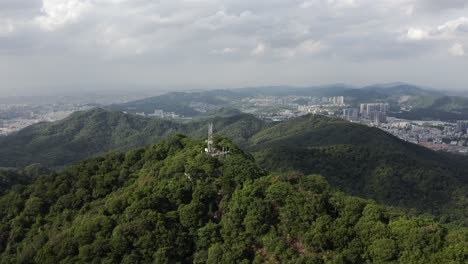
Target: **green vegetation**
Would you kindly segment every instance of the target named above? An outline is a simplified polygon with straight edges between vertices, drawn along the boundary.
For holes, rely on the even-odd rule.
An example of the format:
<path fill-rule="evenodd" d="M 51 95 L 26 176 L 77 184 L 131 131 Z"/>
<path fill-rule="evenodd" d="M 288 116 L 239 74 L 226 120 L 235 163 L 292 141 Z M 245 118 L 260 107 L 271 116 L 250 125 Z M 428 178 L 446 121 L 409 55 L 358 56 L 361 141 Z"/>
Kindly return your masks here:
<path fill-rule="evenodd" d="M 312 174 L 319 174 L 325 177 L 332 187 L 352 195 L 372 199 L 383 204 L 404 208 L 420 214 L 428 213 L 435 216 L 439 220 L 468 226 L 468 178 L 468 165 L 466 157 L 456 156 L 434 152 L 410 143 L 406 143 L 380 130 L 336 119 L 311 115 L 279 123 L 267 123 L 247 114 L 229 115 L 233 112 L 228 109 L 219 111 L 227 114 L 223 117 L 211 118 L 207 117 L 187 123 L 147 118 L 99 109 L 78 113 L 65 120 L 55 123 L 46 123 L 33 126 L 13 135 L 0 140 L 0 166 L 10 167 L 17 166 L 23 167 L 32 163 L 40 163 L 47 166 L 62 166 L 109 151 L 118 151 L 123 152 L 142 146 L 156 143 L 177 133 L 181 133 L 200 138 L 205 138 L 208 121 L 214 123 L 216 133 L 226 136 L 254 155 L 259 165 L 270 171 L 277 172 L 297 171 L 307 175 Z"/>
<path fill-rule="evenodd" d="M 152 97 L 117 105 L 111 105 L 108 109 L 120 111 L 125 111 L 132 113 L 144 112 L 147 114 L 151 114 L 157 109 L 161 109 L 167 112 L 174 112 L 177 114 L 185 116 L 195 116 L 203 114 L 195 109 L 197 108 L 191 105 L 204 104 L 218 106 L 223 106 L 230 102 L 228 98 L 235 98 L 237 95 L 228 91 L 218 90 L 220 91 L 198 92 L 193 92 L 189 93 L 183 92 L 173 92 L 158 96 Z"/>
<path fill-rule="evenodd" d="M 41 175 L 46 174 L 50 172 L 50 170 L 46 168 L 39 164 L 31 164 L 22 170 L 4 169 L 0 169 L 0 195 L 1 195 L 12 187 L 16 185 L 22 185 L 27 184 L 33 181 L 37 177 Z"/>
<path fill-rule="evenodd" d="M 228 136 L 239 143 L 245 142 L 252 135 L 269 126 L 269 124 L 263 122 L 250 115 L 244 114 L 237 114 L 231 109 L 222 109 L 217 113 L 223 113 L 223 117 L 214 118 L 207 116 L 193 122 L 181 122 L 149 118 L 96 108 L 89 111 L 75 113 L 66 119 L 52 123 L 42 123 L 28 127 L 11 136 L 0 137 L 0 167 L 23 167 L 33 163 L 38 163 L 51 167 L 65 166 L 79 161 L 83 159 L 110 151 L 119 151 L 124 152 L 139 147 L 156 143 L 178 133 L 204 137 L 208 122 L 213 121 L 217 132 Z"/>
<path fill-rule="evenodd" d="M 455 111 L 461 109 L 468 109 L 468 98 L 455 96 L 417 96 L 419 97 L 414 97 L 406 103 L 411 107 L 417 109 L 433 109 L 447 111 Z"/>
<path fill-rule="evenodd" d="M 418 97 L 413 97 L 402 105 L 412 110 L 396 114 L 395 115 L 396 117 L 414 120 L 437 119 L 446 121 L 463 120 L 468 119 L 468 98 L 455 96 L 416 96 Z"/>
<path fill-rule="evenodd" d="M 133 150 L 125 154 L 111 153 L 84 161 L 70 167 L 59 173 L 52 173 L 36 178 L 31 184 L 17 185 L 0 197 L 0 263 L 264 263 L 466 263 L 468 256 L 468 229 L 441 225 L 431 220 L 409 216 L 398 210 L 379 205 L 374 202 L 345 195 L 331 189 L 323 177 L 288 173 L 269 175 L 257 166 L 251 156 L 243 152 L 227 139 L 216 136 L 214 144 L 232 151 L 227 158 L 219 160 L 201 152 L 205 146 L 205 142 L 178 135 L 153 146 Z"/>
<path fill-rule="evenodd" d="M 299 171 L 305 174 L 321 174 L 335 187 L 349 194 L 372 199 L 384 204 L 415 209 L 417 213 L 428 213 L 441 217 L 443 221 L 453 221 L 468 226 L 468 178 L 468 165 L 465 157 L 437 153 L 422 147 L 402 141 L 380 130 L 336 119 L 317 116 L 306 116 L 278 124 L 257 134 L 250 139 L 248 150 L 252 152 L 261 166 L 271 171 L 285 172 L 292 170 Z"/>
<path fill-rule="evenodd" d="M 28 127 L 11 136 L 0 138 L 0 166 L 9 167 L 22 167 L 34 163 L 40 163 L 47 166 L 61 166 L 73 163 L 88 157 L 111 150 L 118 151 L 126 151 L 140 146 L 152 144 L 158 142 L 163 138 L 188 131 L 188 126 L 165 120 L 150 119 L 96 108 L 89 111 L 75 113 L 66 119 L 53 123 L 42 123 Z"/>

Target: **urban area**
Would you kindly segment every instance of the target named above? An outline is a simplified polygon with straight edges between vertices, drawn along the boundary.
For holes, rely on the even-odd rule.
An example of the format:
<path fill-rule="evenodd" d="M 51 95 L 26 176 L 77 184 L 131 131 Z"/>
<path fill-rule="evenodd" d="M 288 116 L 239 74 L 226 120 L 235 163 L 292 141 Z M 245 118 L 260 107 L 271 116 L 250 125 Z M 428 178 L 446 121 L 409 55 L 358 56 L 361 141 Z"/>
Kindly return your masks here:
<path fill-rule="evenodd" d="M 443 122 L 435 120 L 415 121 L 393 118 L 389 103 L 379 102 L 360 103 L 357 107 L 347 103 L 344 96 L 322 97 L 300 96 L 258 96 L 242 98 L 237 102 L 233 102 L 232 106 L 244 112 L 253 114 L 262 120 L 275 121 L 282 121 L 309 114 L 332 116 L 373 127 L 381 129 L 405 141 L 421 145 L 430 149 L 468 155 L 468 121 L 461 120 L 455 123 Z M 0 104 L 0 136 L 11 134 L 35 123 L 56 121 L 67 117 L 75 111 L 86 110 L 96 106 L 97 104 L 70 102 L 48 104 Z M 135 113 L 139 115 L 155 118 L 176 119 L 189 119 L 192 117 L 185 117 L 174 112 L 169 112 L 162 109 L 156 109 L 151 113 Z M 197 103 L 192 103 L 192 107 L 203 113 L 216 110 L 221 106 Z M 393 109 L 394 113 L 402 109 Z"/>
<path fill-rule="evenodd" d="M 290 96 L 288 97 L 260 97 L 243 99 L 244 105 L 243 104 L 244 111 L 254 113 L 261 119 L 275 121 L 281 121 L 312 113 L 314 114 L 339 117 L 349 121 L 363 124 L 381 129 L 405 141 L 421 145 L 436 151 L 443 151 L 461 154 L 468 154 L 468 121 L 460 120 L 455 123 L 443 122 L 435 120 L 413 121 L 391 117 L 391 110 L 388 103 L 374 102 L 359 104 L 359 107 L 353 107 L 345 102 L 345 96 L 327 97 L 312 97 Z M 395 109 L 395 113 L 402 109 Z"/>

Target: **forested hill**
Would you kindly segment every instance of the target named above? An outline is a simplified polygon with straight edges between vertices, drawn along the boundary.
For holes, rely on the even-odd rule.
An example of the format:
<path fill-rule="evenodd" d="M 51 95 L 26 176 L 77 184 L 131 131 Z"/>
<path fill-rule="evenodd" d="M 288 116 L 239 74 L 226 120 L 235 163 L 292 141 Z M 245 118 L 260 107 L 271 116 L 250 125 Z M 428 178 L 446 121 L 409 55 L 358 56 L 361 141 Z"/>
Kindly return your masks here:
<path fill-rule="evenodd" d="M 437 96 L 423 96 L 413 97 L 402 104 L 405 107 L 411 110 L 394 115 L 398 117 L 415 120 L 436 119 L 447 121 L 452 121 L 468 119 L 468 98 L 457 96 L 444 96 L 441 95 Z"/>
<path fill-rule="evenodd" d="M 208 122 L 213 122 L 217 133 L 228 137 L 255 156 L 259 165 L 270 171 L 284 172 L 293 170 L 306 174 L 321 174 L 329 181 L 332 187 L 353 195 L 376 200 L 380 203 L 415 210 L 419 213 L 429 213 L 445 221 L 468 225 L 468 163 L 466 158 L 437 153 L 410 143 L 406 143 L 380 130 L 348 122 L 343 120 L 311 115 L 280 123 L 266 123 L 250 115 L 242 114 L 214 118 L 186 123 L 157 119 L 153 119 L 99 109 L 77 113 L 60 122 L 39 124 L 28 128 L 15 135 L 0 139 L 0 167 L 24 166 L 33 163 L 40 163 L 47 166 L 62 166 L 112 150 L 124 152 L 133 148 L 156 143 L 177 133 L 181 133 L 204 139 Z"/>
<path fill-rule="evenodd" d="M 157 145 L 134 150 L 125 154 L 113 153 L 83 161 L 60 172 L 41 176 L 29 184 L 15 186 L 0 197 L 0 263 L 278 263 L 465 263 L 468 256 L 468 229 L 443 226 L 430 220 L 408 216 L 398 210 L 385 207 L 370 201 L 345 195 L 331 190 L 323 177 L 289 173 L 268 175 L 256 165 L 253 159 L 225 138 L 215 137 L 215 145 L 219 148 L 224 147 L 231 151 L 226 159 L 217 159 L 203 153 L 204 141 L 175 136 Z"/>
<path fill-rule="evenodd" d="M 165 137 L 178 133 L 184 133 L 188 131 L 189 127 L 171 121 L 150 119 L 132 115 L 127 115 L 120 112 L 114 112 L 97 108 L 88 111 L 78 112 L 63 120 L 51 123 L 42 123 L 28 127 L 13 135 L 0 138 L 0 166 L 5 167 L 25 166 L 34 163 L 40 163 L 49 166 L 60 166 L 69 164 L 99 153 L 104 153 L 111 150 L 128 150 L 140 146 L 154 143 Z"/>
<path fill-rule="evenodd" d="M 187 116 L 194 117 L 192 116 L 202 115 L 203 113 L 197 110 L 197 106 L 204 105 L 209 105 L 216 108 L 224 106 L 230 102 L 233 98 L 237 98 L 239 95 L 227 90 L 214 90 L 216 91 L 192 92 L 173 92 L 157 96 L 129 102 L 121 104 L 110 105 L 108 108 L 111 110 L 124 111 L 131 113 L 145 112 L 146 114 L 152 113 L 157 109 L 161 109 L 167 112 L 174 112 L 179 115 Z"/>
<path fill-rule="evenodd" d="M 178 133 L 187 134 L 200 137 L 206 137 L 208 120 L 204 119 L 186 123 L 161 119 L 149 118 L 96 108 L 88 111 L 77 112 L 65 119 L 57 122 L 36 124 L 26 128 L 15 134 L 5 137 L 0 137 L 0 167 L 24 167 L 33 163 L 40 163 L 46 166 L 61 166 L 68 165 L 94 155 L 111 151 L 127 151 L 134 148 L 155 143 Z M 228 109 L 222 109 L 218 112 L 222 117 L 213 118 L 205 117 L 214 123 L 216 131 L 229 137 L 239 143 L 245 142 L 254 134 L 272 125 L 247 114 L 237 113 Z"/>
<path fill-rule="evenodd" d="M 269 170 L 282 172 L 294 170 L 307 174 L 320 174 L 326 177 L 332 186 L 351 194 L 372 199 L 385 204 L 407 208 L 414 208 L 420 213 L 428 212 L 438 216 L 443 216 L 443 220 L 455 221 L 468 225 L 468 164 L 465 157 L 438 153 L 411 143 L 407 143 L 381 130 L 347 122 L 343 120 L 309 115 L 278 124 L 257 134 L 250 139 L 248 150 L 252 152 L 261 166 Z"/>

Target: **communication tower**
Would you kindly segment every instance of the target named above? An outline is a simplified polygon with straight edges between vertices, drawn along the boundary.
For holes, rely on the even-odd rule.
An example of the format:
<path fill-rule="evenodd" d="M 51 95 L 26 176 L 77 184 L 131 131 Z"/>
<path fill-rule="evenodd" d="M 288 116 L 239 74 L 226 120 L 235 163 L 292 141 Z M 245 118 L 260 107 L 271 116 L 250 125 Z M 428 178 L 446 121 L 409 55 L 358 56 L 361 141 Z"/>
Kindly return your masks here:
<path fill-rule="evenodd" d="M 213 141 L 213 123 L 210 123 L 208 126 L 208 132 L 207 147 L 207 151 L 208 153 L 212 153 L 214 152 Z"/>

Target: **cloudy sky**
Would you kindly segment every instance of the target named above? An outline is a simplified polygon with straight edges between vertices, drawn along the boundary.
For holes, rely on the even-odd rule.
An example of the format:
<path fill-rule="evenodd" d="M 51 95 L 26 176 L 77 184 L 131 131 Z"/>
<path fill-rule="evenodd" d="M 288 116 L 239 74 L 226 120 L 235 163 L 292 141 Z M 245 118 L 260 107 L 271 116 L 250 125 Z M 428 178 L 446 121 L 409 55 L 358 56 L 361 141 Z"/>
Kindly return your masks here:
<path fill-rule="evenodd" d="M 468 0 L 188 0 L 0 0 L 0 95 L 76 90 L 160 88 L 207 88 L 281 84 L 298 85 L 312 85 L 330 83 L 345 83 L 357 85 L 401 81 L 439 88 L 468 89 Z"/>

